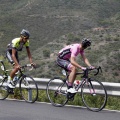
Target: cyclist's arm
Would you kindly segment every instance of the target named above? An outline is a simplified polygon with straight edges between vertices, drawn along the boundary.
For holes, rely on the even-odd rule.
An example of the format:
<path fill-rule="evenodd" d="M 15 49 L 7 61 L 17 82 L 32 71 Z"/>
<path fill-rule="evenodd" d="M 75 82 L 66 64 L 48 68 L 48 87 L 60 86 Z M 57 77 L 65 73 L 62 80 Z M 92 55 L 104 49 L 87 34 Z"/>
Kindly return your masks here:
<path fill-rule="evenodd" d="M 17 60 L 15 55 L 17 51 L 14 49 L 12 49 L 12 58 L 15 64 L 15 65 L 19 65 L 18 61 Z"/>
<path fill-rule="evenodd" d="M 29 47 L 26 47 L 27 55 L 28 53 L 29 62 L 32 64 L 33 63 L 31 53 Z"/>
<path fill-rule="evenodd" d="M 29 47 L 26 47 L 27 52 L 30 63 L 32 63 L 32 58 L 31 53 Z"/>
<path fill-rule="evenodd" d="M 89 61 L 84 54 L 81 54 L 82 57 L 84 62 L 87 66 L 91 67 L 91 65 Z"/>
<path fill-rule="evenodd" d="M 82 66 L 81 66 L 76 62 L 75 57 L 73 57 L 71 56 L 70 60 L 71 64 L 81 69 L 82 69 Z"/>

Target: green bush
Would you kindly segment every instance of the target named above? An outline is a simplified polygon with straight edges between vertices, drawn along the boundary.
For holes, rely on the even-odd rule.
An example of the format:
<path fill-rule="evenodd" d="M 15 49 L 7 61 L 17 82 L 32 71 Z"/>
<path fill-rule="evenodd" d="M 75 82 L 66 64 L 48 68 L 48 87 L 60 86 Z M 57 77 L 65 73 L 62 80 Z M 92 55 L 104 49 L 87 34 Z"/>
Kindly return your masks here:
<path fill-rule="evenodd" d="M 50 51 L 46 49 L 44 50 L 43 51 L 43 55 L 44 57 L 48 57 L 49 59 L 50 55 Z"/>

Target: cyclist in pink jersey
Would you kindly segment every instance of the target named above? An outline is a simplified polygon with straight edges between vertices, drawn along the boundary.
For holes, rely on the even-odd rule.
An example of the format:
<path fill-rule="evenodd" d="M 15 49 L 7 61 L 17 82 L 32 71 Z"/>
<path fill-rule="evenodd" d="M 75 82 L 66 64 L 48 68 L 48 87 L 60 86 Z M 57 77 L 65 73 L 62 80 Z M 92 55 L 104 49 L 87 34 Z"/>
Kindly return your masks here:
<path fill-rule="evenodd" d="M 72 44 L 67 46 L 59 51 L 58 58 L 57 56 L 57 61 L 56 61 L 59 66 L 63 68 L 67 71 L 69 71 L 70 75 L 69 73 L 68 89 L 67 92 L 71 93 L 75 93 L 78 91 L 75 91 L 74 87 L 73 89 L 73 83 L 76 77 L 75 75 L 77 68 L 79 68 L 83 70 L 84 70 L 87 68 L 82 66 L 76 62 L 76 57 L 80 54 L 82 56 L 83 60 L 87 66 L 92 67 L 90 68 L 95 68 L 92 66 L 91 65 L 84 53 L 84 50 L 91 45 L 91 41 L 89 39 L 85 38 L 84 38 L 80 44 Z"/>

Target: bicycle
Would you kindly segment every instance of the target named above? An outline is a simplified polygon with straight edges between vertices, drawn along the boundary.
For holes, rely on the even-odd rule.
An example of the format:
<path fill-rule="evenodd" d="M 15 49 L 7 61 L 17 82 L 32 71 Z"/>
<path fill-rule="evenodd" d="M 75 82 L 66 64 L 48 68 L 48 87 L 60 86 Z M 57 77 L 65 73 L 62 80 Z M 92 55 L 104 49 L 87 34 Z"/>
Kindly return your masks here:
<path fill-rule="evenodd" d="M 31 64 L 27 64 L 23 66 L 20 69 L 18 74 L 17 75 L 17 80 L 15 82 L 15 88 L 18 87 L 20 91 L 20 93 L 22 97 L 26 102 L 33 103 L 37 100 L 38 96 L 38 87 L 36 82 L 31 76 L 27 75 L 24 74 L 25 68 L 29 68 L 28 67 L 32 70 L 33 68 Z M 0 76 L 0 100 L 3 100 L 7 98 L 11 92 L 12 88 L 10 88 L 7 86 L 9 77 L 8 75 L 8 71 L 9 71 L 11 70 L 7 70 L 5 65 L 3 61 L 1 59 L 0 61 L 2 73 Z"/>
<path fill-rule="evenodd" d="M 82 73 L 82 79 L 80 83 L 76 88 L 75 86 L 75 90 L 79 92 L 76 92 L 81 94 L 82 100 L 85 106 L 90 110 L 96 112 L 101 111 L 105 106 L 107 102 L 107 93 L 105 88 L 103 84 L 99 81 L 89 77 L 89 72 L 93 70 L 93 69 L 88 68 L 82 72 L 77 72 L 76 75 L 81 75 Z M 47 85 L 46 92 L 47 92 L 47 96 L 52 105 L 57 107 L 61 107 L 65 105 L 70 100 L 74 100 L 74 97 L 76 94 L 77 93 L 74 94 L 67 93 L 68 85 L 67 86 L 68 76 L 69 76 L 68 72 L 64 70 L 65 79 L 63 79 L 60 77 L 55 77 L 50 80 Z M 102 71 L 101 67 L 99 67 L 94 69 L 96 73 L 93 75 L 97 75 L 101 69 L 102 73 Z"/>

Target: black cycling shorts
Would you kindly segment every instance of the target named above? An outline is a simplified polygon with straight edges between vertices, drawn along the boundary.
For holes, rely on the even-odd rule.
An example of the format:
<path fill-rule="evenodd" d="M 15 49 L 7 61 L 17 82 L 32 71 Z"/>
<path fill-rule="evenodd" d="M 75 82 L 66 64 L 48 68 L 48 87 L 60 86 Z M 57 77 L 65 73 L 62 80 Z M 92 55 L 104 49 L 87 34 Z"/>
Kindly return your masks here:
<path fill-rule="evenodd" d="M 11 64 L 14 64 L 14 62 L 12 58 L 12 50 L 7 50 L 6 53 L 6 57 Z M 16 52 L 15 56 L 19 64 L 18 53 L 19 52 Z"/>
<path fill-rule="evenodd" d="M 69 71 L 68 66 L 71 64 L 69 60 L 60 59 L 59 56 L 56 61 L 58 63 L 56 64 L 63 68 L 67 71 Z"/>

